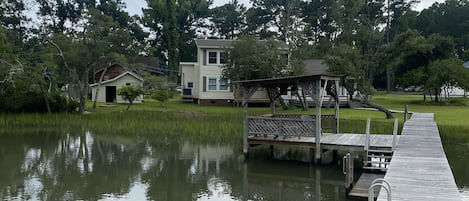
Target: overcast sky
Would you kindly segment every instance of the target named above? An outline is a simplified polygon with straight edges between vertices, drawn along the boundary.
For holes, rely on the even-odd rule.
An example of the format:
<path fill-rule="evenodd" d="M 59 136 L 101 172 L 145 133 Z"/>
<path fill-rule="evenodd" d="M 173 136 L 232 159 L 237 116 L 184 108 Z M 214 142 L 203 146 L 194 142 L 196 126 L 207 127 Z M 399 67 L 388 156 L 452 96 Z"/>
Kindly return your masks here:
<path fill-rule="evenodd" d="M 132 15 L 136 14 L 141 15 L 142 13 L 142 8 L 146 6 L 146 1 L 144 0 L 124 0 L 125 3 L 126 1 L 128 12 Z M 434 2 L 444 2 L 444 0 L 420 0 L 421 2 L 414 8 L 419 11 L 420 11 L 431 6 Z M 214 0 L 214 6 L 217 6 L 222 5 L 230 1 L 228 0 Z M 240 3 L 243 3 L 247 5 L 249 4 L 249 0 L 239 0 Z"/>

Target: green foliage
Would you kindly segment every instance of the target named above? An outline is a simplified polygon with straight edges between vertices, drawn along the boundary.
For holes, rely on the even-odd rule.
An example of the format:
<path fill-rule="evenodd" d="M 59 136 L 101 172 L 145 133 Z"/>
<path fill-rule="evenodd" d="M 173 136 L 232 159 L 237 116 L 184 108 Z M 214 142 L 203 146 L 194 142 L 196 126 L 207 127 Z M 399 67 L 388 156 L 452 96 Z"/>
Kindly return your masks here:
<path fill-rule="evenodd" d="M 331 50 L 331 54 L 327 56 L 325 60 L 329 67 L 328 71 L 333 74 L 344 75 L 343 84 L 351 94 L 356 90 L 363 91 L 365 86 L 363 86 L 365 76 L 363 71 L 364 59 L 358 50 L 350 46 L 346 45 L 339 45 L 339 46 Z M 358 88 L 354 88 L 356 84 L 359 84 Z"/>
<path fill-rule="evenodd" d="M 170 99 L 168 98 L 170 98 L 167 90 L 164 90 L 160 89 L 153 93 L 151 97 L 159 102 L 160 102 L 160 106 L 164 106 L 162 105 Z"/>
<path fill-rule="evenodd" d="M 469 70 L 462 67 L 463 61 L 459 59 L 453 59 L 438 60 L 431 63 L 428 68 L 428 78 L 424 86 L 428 89 L 432 89 L 435 95 L 435 102 L 441 100 L 437 97 L 443 92 L 445 103 L 449 104 L 449 91 L 448 91 L 450 87 L 458 86 L 462 87 L 467 88 L 469 87 Z"/>
<path fill-rule="evenodd" d="M 125 87 L 121 87 L 118 91 L 118 95 L 119 95 L 125 100 L 129 103 L 128 104 L 127 110 L 129 110 L 130 107 L 133 103 L 139 96 L 143 95 L 143 89 L 137 87 L 131 86 L 123 86 Z"/>
<path fill-rule="evenodd" d="M 209 16 L 209 7 L 212 2 L 204 0 L 193 1 L 189 0 L 173 1 L 163 0 L 146 0 L 148 8 L 143 9 L 144 16 L 142 20 L 143 24 L 151 29 L 156 33 L 156 37 L 154 41 L 152 41 L 156 48 L 155 54 L 165 63 L 168 63 L 169 76 L 171 81 L 177 81 L 177 72 L 179 68 L 179 61 L 192 61 L 196 59 L 196 49 L 194 41 L 196 37 L 196 27 L 203 27 L 203 19 Z"/>
<path fill-rule="evenodd" d="M 294 42 L 297 37 L 294 32 L 301 26 L 300 17 L 301 1 L 297 0 L 282 1 L 274 0 L 252 0 L 252 7 L 247 12 L 246 20 L 248 21 L 247 33 L 263 39 L 273 38 L 277 36 L 279 40 L 286 42 Z M 279 31 L 273 33 L 272 28 L 273 28 Z"/>
<path fill-rule="evenodd" d="M 250 36 L 246 36 L 232 43 L 232 48 L 227 50 L 228 63 L 224 65 L 222 73 L 222 78 L 226 80 L 245 80 L 276 77 L 280 77 L 288 74 L 286 50 L 283 50 L 279 42 L 272 39 L 265 41 L 259 41 L 255 38 Z"/>
<path fill-rule="evenodd" d="M 78 102 L 74 100 L 69 100 L 67 104 L 67 111 L 71 113 L 77 112 L 79 107 L 79 102 Z"/>
<path fill-rule="evenodd" d="M 239 4 L 237 0 L 235 0 L 228 3 L 218 7 L 211 9 L 211 15 L 213 24 L 213 31 L 219 34 L 218 35 L 228 39 L 233 39 L 237 36 L 243 31 L 245 24 L 244 20 L 246 8 L 243 4 Z"/>
<path fill-rule="evenodd" d="M 423 35 L 428 36 L 437 33 L 441 35 L 454 38 L 456 42 L 457 53 L 460 58 L 469 47 L 469 45 L 467 42 L 467 37 L 469 34 L 468 24 L 469 14 L 469 4 L 467 0 L 449 0 L 441 3 L 436 3 L 427 9 L 423 10 L 418 17 L 416 27 Z"/>
<path fill-rule="evenodd" d="M 151 94 L 155 91 L 160 90 L 170 90 L 171 88 L 174 84 L 173 84 L 169 82 L 167 77 L 159 76 L 152 75 L 148 73 L 143 73 L 144 82 L 143 85 L 143 89 L 145 94 Z"/>

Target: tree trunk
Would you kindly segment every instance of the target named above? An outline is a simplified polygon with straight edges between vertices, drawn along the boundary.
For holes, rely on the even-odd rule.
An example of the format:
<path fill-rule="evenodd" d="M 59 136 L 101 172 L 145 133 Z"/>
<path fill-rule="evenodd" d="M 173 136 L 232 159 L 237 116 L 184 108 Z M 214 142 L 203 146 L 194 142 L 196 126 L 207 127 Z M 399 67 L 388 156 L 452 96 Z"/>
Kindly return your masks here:
<path fill-rule="evenodd" d="M 43 95 L 45 102 L 46 108 L 48 113 L 51 113 L 51 109 L 50 104 L 47 93 L 43 93 Z"/>
<path fill-rule="evenodd" d="M 388 66 L 386 72 L 386 93 L 389 93 L 387 94 L 391 93 L 391 68 L 392 67 Z"/>
<path fill-rule="evenodd" d="M 108 68 L 106 67 L 103 71 L 98 82 L 98 83 L 95 94 L 94 98 L 93 103 L 92 111 L 96 111 L 97 98 L 99 94 L 99 90 L 103 79 L 106 72 Z"/>
<path fill-rule="evenodd" d="M 303 103 L 302 101 L 303 110 L 306 111 L 309 109 L 308 101 L 306 96 L 304 92 L 303 93 L 303 88 L 302 91 Z"/>
<path fill-rule="evenodd" d="M 278 98 L 283 110 L 287 110 L 288 108 L 288 107 L 285 101 L 281 95 L 278 97 Z"/>
<path fill-rule="evenodd" d="M 128 111 L 130 107 L 132 104 L 132 103 L 133 102 L 129 101 L 126 111 Z"/>
<path fill-rule="evenodd" d="M 372 102 L 365 98 L 366 99 L 362 99 L 362 104 L 369 106 L 369 107 L 374 108 L 384 113 L 385 113 L 387 119 L 389 119 L 393 118 L 393 115 L 391 111 L 390 111 L 386 108 L 382 106 Z"/>

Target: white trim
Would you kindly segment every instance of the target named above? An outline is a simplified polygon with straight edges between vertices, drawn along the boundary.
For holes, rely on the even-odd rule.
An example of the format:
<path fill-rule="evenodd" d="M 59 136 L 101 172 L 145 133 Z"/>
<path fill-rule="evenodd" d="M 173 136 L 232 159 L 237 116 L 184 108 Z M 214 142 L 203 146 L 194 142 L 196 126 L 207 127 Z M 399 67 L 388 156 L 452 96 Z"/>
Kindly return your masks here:
<path fill-rule="evenodd" d="M 227 87 L 227 89 L 225 90 L 220 89 L 221 87 L 220 82 L 221 84 L 221 78 L 219 78 L 212 76 L 207 76 L 206 79 L 207 79 L 206 84 L 206 92 L 230 92 L 230 89 L 229 82 L 226 83 Z M 215 79 L 215 89 L 210 89 L 210 79 Z"/>
<path fill-rule="evenodd" d="M 225 51 L 224 50 L 214 49 L 207 49 L 206 52 L 206 56 L 205 54 L 206 58 L 205 57 L 206 61 L 206 65 L 223 65 L 226 63 L 221 63 L 221 53 L 225 53 Z M 216 53 L 216 63 L 210 63 L 210 53 L 212 53 L 212 52 Z M 226 62 L 226 57 L 225 60 Z"/>

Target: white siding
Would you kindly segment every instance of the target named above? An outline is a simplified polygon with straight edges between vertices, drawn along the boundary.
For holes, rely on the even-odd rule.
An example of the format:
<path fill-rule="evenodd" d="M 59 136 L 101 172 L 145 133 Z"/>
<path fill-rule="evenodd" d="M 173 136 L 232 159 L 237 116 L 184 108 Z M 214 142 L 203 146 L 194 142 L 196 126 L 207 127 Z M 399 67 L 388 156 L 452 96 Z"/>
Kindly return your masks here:
<path fill-rule="evenodd" d="M 106 86 L 116 86 L 116 102 L 119 103 L 127 103 L 127 101 L 123 100 L 121 96 L 117 95 L 118 91 L 121 87 L 126 86 L 127 83 L 130 83 L 130 85 L 138 87 L 143 87 L 143 82 L 140 80 L 129 74 L 126 74 L 118 79 L 111 82 L 105 83 L 100 85 L 99 93 L 97 98 L 97 102 L 106 102 Z M 94 100 L 97 87 L 97 85 L 92 87 L 92 100 Z M 143 95 L 135 99 L 134 103 L 142 103 L 143 99 Z"/>
<path fill-rule="evenodd" d="M 199 65 L 196 63 L 182 63 L 180 64 L 181 68 L 181 87 L 182 89 L 187 88 L 188 81 L 193 83 L 192 94 L 193 98 L 197 98 L 200 96 L 199 95 L 198 91 L 201 86 L 201 81 L 199 81 L 199 77 L 197 76 L 199 71 Z"/>

